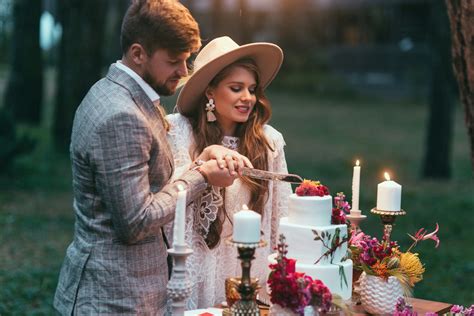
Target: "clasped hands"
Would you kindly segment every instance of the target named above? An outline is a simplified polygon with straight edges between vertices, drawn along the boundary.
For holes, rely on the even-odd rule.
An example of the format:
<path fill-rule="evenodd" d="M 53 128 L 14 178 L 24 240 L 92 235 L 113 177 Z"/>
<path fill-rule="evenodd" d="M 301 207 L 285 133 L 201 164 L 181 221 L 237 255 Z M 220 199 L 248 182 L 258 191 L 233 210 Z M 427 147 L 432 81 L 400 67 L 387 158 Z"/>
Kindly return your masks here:
<path fill-rule="evenodd" d="M 253 167 L 249 159 L 235 151 L 219 145 L 212 145 L 205 148 L 201 154 L 196 158 L 195 162 L 200 161 L 201 163 L 199 167 L 201 173 L 205 174 L 206 177 L 209 184 L 220 187 L 225 187 L 230 186 L 239 175 L 243 167 L 248 167 L 253 168 Z"/>

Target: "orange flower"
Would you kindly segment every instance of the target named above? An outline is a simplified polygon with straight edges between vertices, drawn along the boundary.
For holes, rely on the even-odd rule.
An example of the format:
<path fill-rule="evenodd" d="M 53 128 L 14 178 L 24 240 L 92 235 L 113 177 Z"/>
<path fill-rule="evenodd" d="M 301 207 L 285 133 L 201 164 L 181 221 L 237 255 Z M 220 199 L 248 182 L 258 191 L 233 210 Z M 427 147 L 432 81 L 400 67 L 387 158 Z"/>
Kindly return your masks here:
<path fill-rule="evenodd" d="M 376 275 L 385 279 L 388 279 L 389 275 L 390 276 L 386 263 L 383 263 L 379 261 L 378 261 L 370 268 L 374 271 L 375 275 Z"/>

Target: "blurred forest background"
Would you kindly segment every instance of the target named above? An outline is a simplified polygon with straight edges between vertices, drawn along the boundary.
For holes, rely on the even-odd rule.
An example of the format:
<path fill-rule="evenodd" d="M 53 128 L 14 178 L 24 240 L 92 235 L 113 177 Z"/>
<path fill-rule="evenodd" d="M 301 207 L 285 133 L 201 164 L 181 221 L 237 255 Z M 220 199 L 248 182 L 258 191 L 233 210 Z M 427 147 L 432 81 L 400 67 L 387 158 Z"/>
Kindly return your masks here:
<path fill-rule="evenodd" d="M 356 158 L 361 160 L 361 209 L 369 217 L 362 225 L 363 230 L 378 236 L 382 233 L 381 220 L 369 212 L 375 205 L 377 183 L 382 182 L 383 171 L 389 171 L 396 182 L 403 184 L 402 205 L 408 215 L 397 220 L 393 235 L 406 248 L 410 242 L 406 233 L 415 233 L 421 226 L 431 230 L 439 221 L 441 244 L 437 250 L 428 241 L 416 247 L 426 268 L 425 279 L 415 287 L 415 297 L 466 305 L 474 304 L 474 258 L 472 233 L 474 204 L 474 186 L 468 133 L 451 62 L 451 33 L 445 2 L 438 0 L 182 0 L 199 22 L 204 44 L 216 36 L 229 35 L 240 44 L 256 41 L 269 41 L 279 44 L 285 52 L 285 60 L 279 75 L 267 91 L 274 111 L 271 124 L 285 136 L 289 170 L 306 178 L 322 180 L 334 193 L 344 190 L 350 202 L 352 170 Z M 0 314 L 52 314 L 52 300 L 65 250 L 72 239 L 74 221 L 68 148 L 74 111 L 92 84 L 105 74 L 110 64 L 121 58 L 119 39 L 121 21 L 129 0 L 1 0 L 0 9 Z M 173 111 L 175 96 L 164 99 L 168 111 Z"/>

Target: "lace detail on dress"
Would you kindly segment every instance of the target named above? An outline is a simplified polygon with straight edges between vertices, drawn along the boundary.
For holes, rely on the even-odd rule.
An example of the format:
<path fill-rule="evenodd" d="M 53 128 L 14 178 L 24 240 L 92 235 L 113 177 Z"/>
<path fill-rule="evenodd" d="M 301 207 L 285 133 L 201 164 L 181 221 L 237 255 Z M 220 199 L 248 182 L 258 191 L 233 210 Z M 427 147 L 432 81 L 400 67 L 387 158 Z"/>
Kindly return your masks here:
<path fill-rule="evenodd" d="M 194 223 L 194 230 L 198 232 L 205 240 L 208 234 L 211 223 L 216 220 L 219 207 L 223 204 L 223 200 L 220 194 L 220 189 L 214 186 L 207 188 L 203 194 L 198 200 L 194 201 L 192 206 L 194 211 L 192 212 L 195 214 Z"/>
<path fill-rule="evenodd" d="M 221 143 L 224 147 L 229 148 L 227 149 L 237 150 L 239 145 L 240 140 L 238 137 L 228 136 L 224 136 Z"/>

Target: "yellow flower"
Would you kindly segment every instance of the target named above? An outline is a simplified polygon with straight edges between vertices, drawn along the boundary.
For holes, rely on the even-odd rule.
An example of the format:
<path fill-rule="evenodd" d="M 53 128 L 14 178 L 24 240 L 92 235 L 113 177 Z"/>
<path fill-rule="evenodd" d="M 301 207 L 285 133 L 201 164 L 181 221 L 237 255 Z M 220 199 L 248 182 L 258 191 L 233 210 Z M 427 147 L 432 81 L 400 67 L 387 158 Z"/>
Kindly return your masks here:
<path fill-rule="evenodd" d="M 417 253 L 413 254 L 413 253 L 408 252 L 406 253 L 402 253 L 400 257 L 400 268 L 408 277 L 410 286 L 414 287 L 414 284 L 422 280 L 425 269 L 419 258 Z"/>

